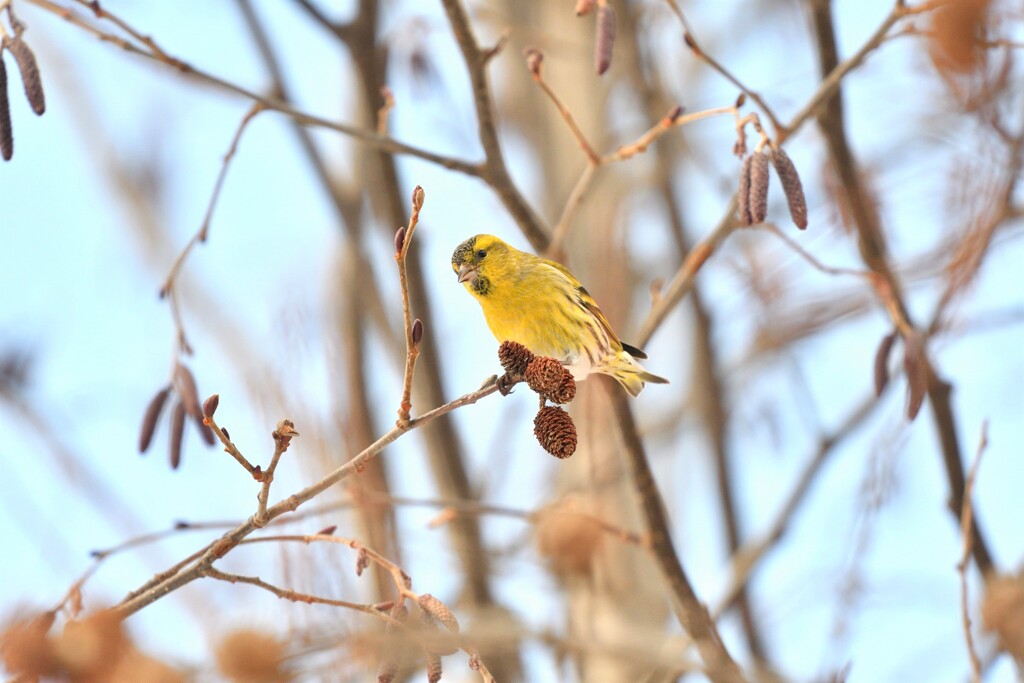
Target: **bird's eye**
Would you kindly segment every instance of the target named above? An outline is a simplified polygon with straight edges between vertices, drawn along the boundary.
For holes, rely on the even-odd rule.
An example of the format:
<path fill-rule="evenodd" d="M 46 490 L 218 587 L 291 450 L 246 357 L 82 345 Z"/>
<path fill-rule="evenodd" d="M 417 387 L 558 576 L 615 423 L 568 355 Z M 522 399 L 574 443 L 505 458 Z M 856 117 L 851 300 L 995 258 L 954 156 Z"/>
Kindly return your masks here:
<path fill-rule="evenodd" d="M 483 259 L 487 254 L 486 250 L 481 249 L 476 252 L 477 259 Z"/>

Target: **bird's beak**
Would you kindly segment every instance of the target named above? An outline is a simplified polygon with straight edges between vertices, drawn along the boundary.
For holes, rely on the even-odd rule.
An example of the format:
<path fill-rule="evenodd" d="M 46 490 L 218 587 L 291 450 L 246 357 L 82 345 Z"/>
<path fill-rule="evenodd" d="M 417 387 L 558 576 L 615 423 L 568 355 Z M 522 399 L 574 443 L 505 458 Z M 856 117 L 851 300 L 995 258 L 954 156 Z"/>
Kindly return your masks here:
<path fill-rule="evenodd" d="M 459 266 L 458 273 L 458 282 L 460 283 L 471 282 L 476 279 L 477 273 L 477 268 L 473 265 L 468 263 L 464 263 Z"/>

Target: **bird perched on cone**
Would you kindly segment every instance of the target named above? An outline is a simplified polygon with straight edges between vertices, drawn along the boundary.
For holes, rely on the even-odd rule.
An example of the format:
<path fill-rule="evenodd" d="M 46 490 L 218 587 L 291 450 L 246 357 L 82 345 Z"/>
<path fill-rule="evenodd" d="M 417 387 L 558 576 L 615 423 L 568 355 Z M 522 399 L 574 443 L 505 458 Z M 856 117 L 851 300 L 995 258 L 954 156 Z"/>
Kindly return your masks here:
<path fill-rule="evenodd" d="M 664 384 L 669 381 L 647 371 L 634 359 L 647 357 L 642 351 L 622 342 L 615 333 L 594 300 L 569 269 L 559 263 L 518 250 L 493 235 L 480 234 L 465 240 L 455 250 L 452 257 L 452 268 L 466 288 L 479 302 L 490 330 L 498 340 L 520 342 L 536 355 L 554 358 L 565 364 L 577 381 L 594 372 L 614 377 L 633 397 L 637 396 L 647 382 Z"/>

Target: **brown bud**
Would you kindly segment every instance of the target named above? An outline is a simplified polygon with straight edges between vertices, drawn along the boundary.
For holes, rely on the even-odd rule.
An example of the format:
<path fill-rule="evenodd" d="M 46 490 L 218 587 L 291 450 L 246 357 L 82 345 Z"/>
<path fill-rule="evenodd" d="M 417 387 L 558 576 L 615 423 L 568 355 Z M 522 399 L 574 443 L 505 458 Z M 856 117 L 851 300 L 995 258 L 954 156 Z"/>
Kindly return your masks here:
<path fill-rule="evenodd" d="M 583 16 L 591 12 L 594 8 L 596 4 L 596 0 L 577 0 L 575 8 L 575 12 L 576 16 Z"/>
<path fill-rule="evenodd" d="M 7 47 L 15 59 L 18 65 L 27 99 L 36 115 L 42 115 L 45 111 L 45 99 L 39 71 L 35 55 L 29 47 L 17 34 L 13 39 L 7 40 Z"/>
<path fill-rule="evenodd" d="M 748 226 L 753 224 L 753 218 L 750 206 L 750 191 L 751 177 L 752 157 L 748 156 L 742 160 L 739 180 L 738 195 L 738 215 L 740 223 Z"/>
<path fill-rule="evenodd" d="M 289 439 L 293 437 L 298 437 L 301 435 L 295 430 L 293 421 L 286 419 L 282 419 L 277 424 L 273 434 L 275 438 L 285 439 Z"/>
<path fill-rule="evenodd" d="M 182 444 L 185 421 L 187 412 L 184 403 L 178 400 L 175 404 L 172 410 L 169 452 L 170 464 L 173 469 L 177 469 L 180 465 L 182 450 Z"/>
<path fill-rule="evenodd" d="M 874 365 L 874 383 L 876 395 L 880 396 L 887 385 L 890 377 L 888 367 L 888 362 L 892 348 L 897 337 L 897 333 L 895 331 L 883 337 L 875 354 Z"/>
<path fill-rule="evenodd" d="M 204 401 L 202 408 L 203 417 L 213 417 L 219 405 L 219 394 L 213 394 Z"/>
<path fill-rule="evenodd" d="M 671 109 L 669 113 L 666 117 L 666 121 L 670 124 L 675 123 L 683 113 L 684 109 L 681 105 L 677 104 Z"/>
<path fill-rule="evenodd" d="M 552 406 L 546 406 L 541 408 L 534 420 L 535 427 L 534 432 L 538 441 L 547 452 L 561 459 L 569 458 L 575 451 L 577 444 L 577 434 L 575 426 L 569 414 L 560 408 Z"/>
<path fill-rule="evenodd" d="M 173 375 L 174 386 L 177 393 L 189 415 L 199 419 L 203 418 L 198 395 L 197 386 L 192 372 L 184 365 L 180 363 L 176 363 Z"/>
<path fill-rule="evenodd" d="M 745 103 L 746 97 L 746 92 L 741 92 L 737 97 L 734 106 L 738 109 L 743 107 Z"/>
<path fill-rule="evenodd" d="M 2 56 L 2 52 L 0 52 L 0 153 L 5 161 L 9 161 L 13 155 L 13 137 L 7 86 L 7 77 L 6 68 Z"/>
<path fill-rule="evenodd" d="M 394 239 L 395 253 L 396 258 L 398 258 L 402 252 L 404 244 L 406 232 L 406 228 L 403 226 L 396 231 Z"/>
<path fill-rule="evenodd" d="M 504 370 L 509 374 L 521 379 L 526 371 L 528 365 L 534 358 L 533 353 L 523 345 L 517 342 L 505 340 L 501 344 L 498 351 L 498 358 Z"/>
<path fill-rule="evenodd" d="M 908 382 L 906 415 L 909 421 L 914 420 L 923 403 L 927 391 L 928 379 L 928 371 L 924 337 L 916 331 L 904 336 L 904 366 Z"/>
<path fill-rule="evenodd" d="M 369 556 L 365 548 L 358 548 L 355 571 L 357 576 L 361 576 L 364 570 L 368 568 L 370 563 Z"/>
<path fill-rule="evenodd" d="M 786 198 L 791 217 L 795 225 L 800 229 L 806 229 L 808 224 L 807 207 L 801 181 L 794 165 L 786 152 L 781 148 L 773 148 L 769 155 L 773 166 L 781 182 Z"/>
<path fill-rule="evenodd" d="M 598 7 L 594 56 L 595 68 L 598 75 L 603 75 L 611 65 L 612 55 L 616 33 L 616 17 L 615 10 L 609 5 L 605 4 Z"/>
<path fill-rule="evenodd" d="M 419 345 L 422 339 L 424 330 L 421 320 L 417 318 L 413 324 L 411 333 L 413 345 Z"/>
<path fill-rule="evenodd" d="M 331 525 L 320 530 L 315 534 L 321 536 L 329 536 L 333 535 L 337 528 L 337 525 Z"/>
<path fill-rule="evenodd" d="M 425 197 L 425 192 L 421 186 L 417 185 L 414 189 L 412 195 L 412 206 L 415 211 L 419 211 L 423 205 Z"/>
<path fill-rule="evenodd" d="M 574 398 L 576 391 L 575 381 L 565 366 L 555 359 L 543 357 L 537 357 L 530 362 L 525 373 L 525 379 L 532 390 L 555 403 L 568 403 Z"/>
<path fill-rule="evenodd" d="M 446 628 L 449 632 L 458 633 L 460 629 L 457 619 L 448 607 L 440 600 L 431 594 L 425 593 L 418 597 L 417 601 L 422 610 L 433 617 Z"/>
<path fill-rule="evenodd" d="M 751 217 L 753 223 L 763 223 L 766 217 L 769 182 L 768 159 L 767 154 L 756 152 L 751 156 L 750 181 L 750 196 L 748 204 Z"/>
<path fill-rule="evenodd" d="M 541 68 L 544 57 L 544 53 L 539 49 L 531 47 L 528 47 L 523 50 L 523 54 L 526 59 L 527 66 L 529 70 L 535 77 L 539 78 L 541 73 Z"/>
<path fill-rule="evenodd" d="M 144 453 L 148 448 L 151 442 L 158 421 L 169 394 L 169 387 L 165 387 L 158 392 L 151 400 L 146 409 L 142 423 L 139 442 L 139 452 Z"/>
<path fill-rule="evenodd" d="M 227 428 L 222 426 L 221 430 L 226 438 L 230 441 L 230 436 L 228 431 Z"/>

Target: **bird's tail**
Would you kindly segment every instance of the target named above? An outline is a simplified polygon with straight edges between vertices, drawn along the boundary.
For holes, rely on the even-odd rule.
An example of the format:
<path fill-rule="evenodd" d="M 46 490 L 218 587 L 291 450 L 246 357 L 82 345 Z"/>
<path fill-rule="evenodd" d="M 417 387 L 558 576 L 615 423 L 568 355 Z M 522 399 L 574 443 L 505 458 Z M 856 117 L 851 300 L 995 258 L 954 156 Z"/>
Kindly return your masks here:
<path fill-rule="evenodd" d="M 668 384 L 669 380 L 649 372 L 637 362 L 627 352 L 621 352 L 611 363 L 605 364 L 603 370 L 619 382 L 631 396 L 637 397 L 647 382 L 659 384 Z"/>

